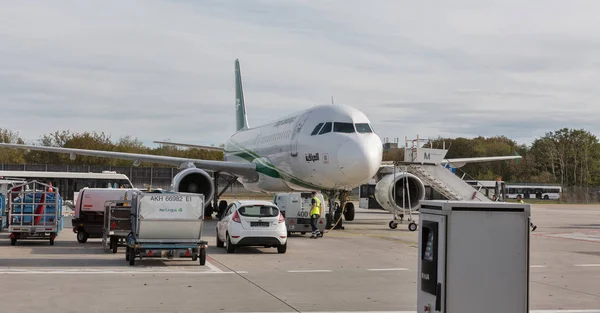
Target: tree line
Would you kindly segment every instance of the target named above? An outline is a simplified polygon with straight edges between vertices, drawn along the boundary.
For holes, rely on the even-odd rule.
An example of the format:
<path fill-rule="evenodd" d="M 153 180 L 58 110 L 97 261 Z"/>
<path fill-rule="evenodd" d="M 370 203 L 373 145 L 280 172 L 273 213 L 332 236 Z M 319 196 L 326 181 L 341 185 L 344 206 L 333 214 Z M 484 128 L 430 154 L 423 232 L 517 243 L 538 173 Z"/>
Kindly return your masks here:
<path fill-rule="evenodd" d="M 591 187 L 600 185 L 600 143 L 597 137 L 585 129 L 573 129 L 564 128 L 549 132 L 543 136 L 534 140 L 531 145 L 520 144 L 504 136 L 465 138 L 446 138 L 438 137 L 431 141 L 431 148 L 442 148 L 444 144 L 448 151 L 446 158 L 453 158 L 521 155 L 521 159 L 506 161 L 499 161 L 467 164 L 458 170 L 477 180 L 495 180 L 499 178 L 507 182 L 518 183 L 531 183 L 554 184 L 564 187 Z M 402 149 L 385 151 L 383 160 L 403 160 L 404 154 Z"/>
<path fill-rule="evenodd" d="M 103 132 L 92 132 L 74 133 L 68 130 L 64 130 L 42 135 L 36 143 L 28 143 L 44 146 L 100 150 L 121 152 L 147 154 L 210 160 L 223 160 L 223 152 L 202 150 L 194 148 L 190 149 L 180 149 L 174 146 L 165 145 L 155 148 L 146 147 L 139 139 L 127 135 L 116 140 L 112 140 L 110 135 Z M 0 148 L 0 163 L 9 164 L 35 164 L 84 165 L 129 166 L 133 163 L 128 160 L 124 160 L 77 155 L 76 160 L 71 160 L 68 154 L 64 154 L 39 151 L 26 151 L 18 149 Z M 15 132 L 0 127 L 0 142 L 24 144 L 24 140 Z M 169 165 L 142 162 L 139 167 L 168 167 Z"/>
<path fill-rule="evenodd" d="M 446 138 L 438 137 L 431 141 L 431 147 L 440 148 L 444 145 L 448 149 L 447 158 L 517 155 L 523 156 L 518 160 L 489 162 L 468 164 L 459 169 L 473 179 L 482 180 L 495 180 L 499 178 L 508 182 L 521 182 L 555 184 L 565 187 L 591 187 L 600 185 L 600 143 L 597 137 L 588 131 L 581 129 L 570 129 L 564 128 L 549 132 L 537 139 L 530 145 L 520 144 L 504 136 L 465 138 Z M 106 133 L 91 132 L 75 133 L 67 130 L 44 134 L 33 144 L 47 146 L 148 154 L 211 160 L 223 160 L 223 152 L 183 148 L 165 145 L 155 148 L 146 147 L 139 139 L 127 136 L 114 140 Z M 67 154 L 0 148 L 0 163 L 9 164 L 37 164 L 131 166 L 131 161 L 87 156 L 77 156 L 76 160 L 71 160 Z M 0 127 L 0 142 L 25 144 L 25 142 L 17 133 Z M 404 153 L 402 149 L 392 149 L 384 153 L 384 160 L 403 160 Z M 165 167 L 169 165 L 141 163 L 141 167 Z"/>

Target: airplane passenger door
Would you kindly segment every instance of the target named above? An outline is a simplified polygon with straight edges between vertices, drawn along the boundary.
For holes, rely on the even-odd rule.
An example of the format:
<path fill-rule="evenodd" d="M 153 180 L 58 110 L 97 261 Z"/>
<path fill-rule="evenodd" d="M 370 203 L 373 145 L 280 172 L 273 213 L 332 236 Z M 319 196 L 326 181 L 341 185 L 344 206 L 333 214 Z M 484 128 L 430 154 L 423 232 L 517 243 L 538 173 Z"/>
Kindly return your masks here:
<path fill-rule="evenodd" d="M 300 116 L 293 127 L 291 141 L 291 156 L 295 158 L 298 154 L 297 147 L 298 149 L 298 141 L 299 133 L 311 112 L 307 112 Z"/>

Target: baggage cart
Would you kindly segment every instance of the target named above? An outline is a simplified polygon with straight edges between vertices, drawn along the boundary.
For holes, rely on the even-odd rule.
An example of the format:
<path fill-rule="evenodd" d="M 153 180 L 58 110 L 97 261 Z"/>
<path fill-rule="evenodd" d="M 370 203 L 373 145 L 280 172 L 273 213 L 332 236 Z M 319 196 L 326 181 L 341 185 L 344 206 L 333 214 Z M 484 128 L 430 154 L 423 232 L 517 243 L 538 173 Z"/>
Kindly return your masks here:
<path fill-rule="evenodd" d="M 8 199 L 9 227 L 11 243 L 14 246 L 19 239 L 49 239 L 50 245 L 54 245 L 54 240 L 62 228 L 62 199 L 57 189 L 49 185 L 34 180 L 23 184 L 17 185 L 8 192 Z"/>
<path fill-rule="evenodd" d="M 131 221 L 130 217 L 131 213 L 131 206 L 126 194 L 124 200 L 111 200 L 105 202 L 105 207 L 103 231 L 103 236 L 102 240 L 103 246 L 106 251 L 112 251 L 112 253 L 117 253 L 119 245 L 120 247 L 126 246 L 125 239 L 131 231 Z"/>
<path fill-rule="evenodd" d="M 190 258 L 194 261 L 199 260 L 199 265 L 205 265 L 207 242 L 201 239 L 204 219 L 204 196 L 200 194 L 180 193 L 160 191 L 149 192 L 137 191 L 133 193 L 131 208 L 131 232 L 126 238 L 126 259 L 132 267 L 135 263 L 135 258 Z"/>
<path fill-rule="evenodd" d="M 6 197 L 2 194 L 0 194 L 0 232 L 1 232 L 7 227 L 6 222 Z"/>

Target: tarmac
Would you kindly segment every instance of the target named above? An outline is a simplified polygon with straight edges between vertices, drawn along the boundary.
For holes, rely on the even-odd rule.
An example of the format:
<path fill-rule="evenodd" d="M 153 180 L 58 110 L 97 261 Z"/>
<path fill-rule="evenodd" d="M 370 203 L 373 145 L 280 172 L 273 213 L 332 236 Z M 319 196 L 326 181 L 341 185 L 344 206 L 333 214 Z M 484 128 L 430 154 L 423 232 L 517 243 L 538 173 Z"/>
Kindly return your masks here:
<path fill-rule="evenodd" d="M 383 211 L 357 209 L 355 221 L 344 223 L 345 230 L 332 230 L 319 239 L 309 239 L 309 234 L 290 236 L 286 254 L 278 254 L 275 248 L 238 248 L 234 254 L 227 254 L 225 249 L 215 247 L 215 220 L 206 220 L 203 236 L 209 241 L 207 264 L 202 266 L 190 259 L 159 260 L 155 259 L 136 260 L 136 265 L 132 267 L 126 262 L 122 246 L 116 254 L 102 250 L 101 239 L 90 239 L 84 244 L 78 243 L 71 229 L 70 216 L 65 219 L 65 227 L 51 247 L 47 241 L 20 241 L 12 247 L 6 233 L 0 235 L 0 276 L 1 312 L 200 312 L 416 312 L 417 276 L 417 232 L 410 232 L 406 221 L 394 230 L 387 228 L 392 215 Z M 532 220 L 539 227 L 531 235 L 530 312 L 600 313 L 600 205 L 551 205 L 535 204 L 532 209 Z"/>

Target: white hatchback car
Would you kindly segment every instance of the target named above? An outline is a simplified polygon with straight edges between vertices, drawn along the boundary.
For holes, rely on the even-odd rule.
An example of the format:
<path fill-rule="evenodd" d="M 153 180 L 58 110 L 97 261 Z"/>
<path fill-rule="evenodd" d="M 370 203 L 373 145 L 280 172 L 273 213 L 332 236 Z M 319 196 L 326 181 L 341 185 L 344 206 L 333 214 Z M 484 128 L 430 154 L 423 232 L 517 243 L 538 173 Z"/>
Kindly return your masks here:
<path fill-rule="evenodd" d="M 222 247 L 226 246 L 228 253 L 234 253 L 236 246 L 254 246 L 277 247 L 278 253 L 285 253 L 287 248 L 287 229 L 284 217 L 276 205 L 269 201 L 249 200 L 247 201 L 235 201 L 229 205 L 217 223 L 217 230 L 216 241 L 217 247 Z"/>

